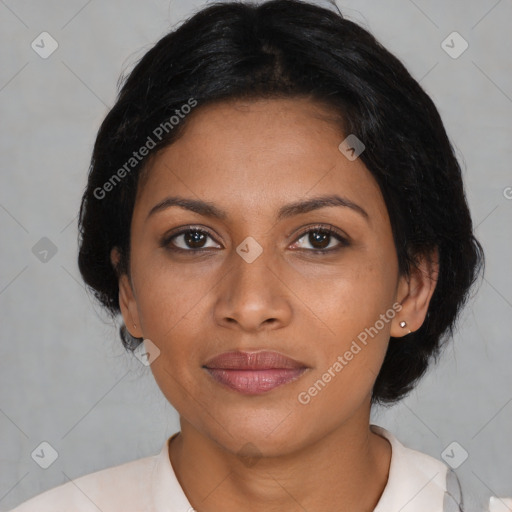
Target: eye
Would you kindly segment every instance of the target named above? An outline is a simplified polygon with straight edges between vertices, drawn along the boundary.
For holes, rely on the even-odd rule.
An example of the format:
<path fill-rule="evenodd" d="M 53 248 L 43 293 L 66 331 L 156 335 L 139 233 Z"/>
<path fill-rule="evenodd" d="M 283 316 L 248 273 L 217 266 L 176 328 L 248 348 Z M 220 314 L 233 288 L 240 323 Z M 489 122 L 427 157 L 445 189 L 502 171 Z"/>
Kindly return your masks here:
<path fill-rule="evenodd" d="M 292 247 L 295 249 L 305 250 L 314 254 L 323 254 L 333 252 L 341 248 L 350 245 L 349 241 L 337 229 L 330 225 L 326 226 L 321 225 L 317 225 L 302 231 L 297 240 Z M 187 227 L 187 228 L 163 237 L 161 241 L 160 246 L 176 252 L 199 252 L 214 248 L 222 248 L 219 246 L 205 245 L 208 239 L 214 240 L 212 236 L 207 230 L 192 226 Z M 304 246 L 309 243 L 313 247 L 310 249 Z M 331 245 L 337 240 L 337 244 Z"/>
<path fill-rule="evenodd" d="M 163 238 L 160 245 L 174 251 L 181 251 L 190 252 L 199 251 L 212 248 L 212 246 L 204 245 L 208 238 L 213 239 L 209 232 L 202 229 L 191 226 L 178 232 Z"/>
<path fill-rule="evenodd" d="M 336 229 L 331 225 L 327 226 L 316 226 L 310 227 L 299 235 L 299 239 L 293 244 L 300 249 L 305 249 L 310 252 L 321 254 L 335 251 L 342 247 L 350 245 L 349 241 Z M 312 250 L 305 247 L 308 243 L 312 246 Z M 331 242 L 335 242 L 336 239 L 338 244 L 331 245 Z"/>

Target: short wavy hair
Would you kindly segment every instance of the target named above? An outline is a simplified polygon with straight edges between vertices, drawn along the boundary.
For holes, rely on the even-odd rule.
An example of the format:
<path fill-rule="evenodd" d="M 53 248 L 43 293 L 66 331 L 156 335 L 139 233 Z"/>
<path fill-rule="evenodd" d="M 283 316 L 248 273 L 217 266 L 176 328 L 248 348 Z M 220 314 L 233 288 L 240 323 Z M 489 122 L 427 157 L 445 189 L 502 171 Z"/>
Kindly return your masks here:
<path fill-rule="evenodd" d="M 106 194 L 97 193 L 147 140 L 157 127 L 166 122 L 193 98 L 197 101 L 196 112 L 203 105 L 226 100 L 268 98 L 306 98 L 328 107 L 330 112 L 338 114 L 342 133 L 356 135 L 365 145 L 365 151 L 359 156 L 380 186 L 389 214 L 398 260 L 400 275 L 408 275 L 420 255 L 425 255 L 435 248 L 439 250 L 439 276 L 424 322 L 418 330 L 399 339 L 391 338 L 384 361 L 372 392 L 372 404 L 394 404 L 411 391 L 454 332 L 457 319 L 484 264 L 483 249 L 473 234 L 472 222 L 464 191 L 461 170 L 434 103 L 400 61 L 380 44 L 368 31 L 331 9 L 296 0 L 273 0 L 258 5 L 238 2 L 217 3 L 203 8 L 158 41 L 119 82 L 116 102 L 101 125 L 94 145 L 88 177 L 79 212 L 79 269 L 87 287 L 114 318 L 120 313 L 118 277 L 130 269 L 130 225 L 138 186 L 142 186 L 151 160 L 159 150 L 173 143 L 185 130 L 189 116 L 167 131 L 148 153 Z M 132 351 L 142 340 L 131 337 L 123 323 L 118 331 L 125 348 Z M 111 264 L 110 251 L 115 245 L 120 250 L 121 258 L 115 269 Z"/>

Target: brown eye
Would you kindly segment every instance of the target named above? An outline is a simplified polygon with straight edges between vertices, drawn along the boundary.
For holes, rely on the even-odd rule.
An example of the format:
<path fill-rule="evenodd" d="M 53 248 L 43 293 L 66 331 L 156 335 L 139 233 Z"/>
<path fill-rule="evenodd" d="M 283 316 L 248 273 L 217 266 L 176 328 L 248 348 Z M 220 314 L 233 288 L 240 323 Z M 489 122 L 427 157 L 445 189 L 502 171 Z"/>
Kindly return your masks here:
<path fill-rule="evenodd" d="M 323 253 L 327 253 L 349 245 L 349 241 L 331 226 L 327 227 L 323 226 L 315 226 L 302 233 L 299 238 L 295 243 L 296 248 L 303 249 L 313 252 Z M 311 249 L 304 246 L 310 243 Z"/>
<path fill-rule="evenodd" d="M 202 248 L 208 236 L 208 235 L 203 232 L 195 231 L 187 231 L 181 235 L 185 244 L 190 248 Z"/>
<path fill-rule="evenodd" d="M 161 246 L 166 247 L 172 250 L 185 251 L 192 252 L 212 248 L 212 247 L 206 245 L 207 241 L 209 238 L 213 240 L 209 232 L 198 228 L 188 228 L 186 229 L 167 237 L 162 241 Z"/>

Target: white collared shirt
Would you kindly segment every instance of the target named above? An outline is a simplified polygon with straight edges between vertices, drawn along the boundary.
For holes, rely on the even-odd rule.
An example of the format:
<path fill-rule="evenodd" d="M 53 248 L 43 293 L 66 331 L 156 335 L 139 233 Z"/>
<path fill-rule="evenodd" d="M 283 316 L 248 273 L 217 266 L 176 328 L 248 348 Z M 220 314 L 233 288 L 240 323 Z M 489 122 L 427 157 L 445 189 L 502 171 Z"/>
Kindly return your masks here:
<path fill-rule="evenodd" d="M 143 458 L 88 474 L 37 495 L 15 508 L 11 512 L 189 512 L 194 511 L 177 479 L 169 458 L 169 443 L 177 433 L 167 439 L 159 454 Z M 391 460 L 388 481 L 374 512 L 458 512 L 463 509 L 459 482 L 453 471 L 441 461 L 424 453 L 406 447 L 389 431 L 377 425 L 370 425 L 371 431 L 389 440 L 392 448 Z"/>

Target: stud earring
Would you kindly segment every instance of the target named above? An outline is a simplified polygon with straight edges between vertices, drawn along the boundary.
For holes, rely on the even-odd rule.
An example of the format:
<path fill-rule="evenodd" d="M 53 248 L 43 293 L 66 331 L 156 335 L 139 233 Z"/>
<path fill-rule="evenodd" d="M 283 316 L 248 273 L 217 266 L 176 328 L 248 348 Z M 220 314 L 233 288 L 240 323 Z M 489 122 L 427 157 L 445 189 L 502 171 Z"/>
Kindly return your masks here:
<path fill-rule="evenodd" d="M 399 322 L 400 327 L 405 328 L 407 324 L 405 321 L 400 321 L 402 322 Z M 409 330 L 408 333 L 411 333 L 411 330 Z"/>

